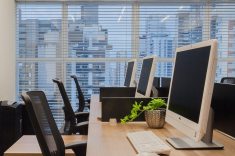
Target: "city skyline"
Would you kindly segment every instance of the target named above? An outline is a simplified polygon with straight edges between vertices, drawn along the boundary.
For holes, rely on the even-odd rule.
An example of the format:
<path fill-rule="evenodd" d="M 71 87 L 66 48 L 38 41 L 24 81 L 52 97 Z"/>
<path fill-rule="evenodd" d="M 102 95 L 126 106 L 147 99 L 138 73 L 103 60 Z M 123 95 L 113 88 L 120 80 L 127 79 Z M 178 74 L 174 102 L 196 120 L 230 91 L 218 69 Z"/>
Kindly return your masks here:
<path fill-rule="evenodd" d="M 56 5 L 54 9 L 56 13 L 50 16 L 44 16 L 51 6 L 39 5 L 35 12 L 40 14 L 28 14 L 29 11 L 34 11 L 28 7 L 18 5 L 18 13 L 17 20 L 18 24 L 17 55 L 17 95 L 26 90 L 42 89 L 46 92 L 53 108 L 58 117 L 56 119 L 61 122 L 61 112 L 62 101 L 58 91 L 50 79 L 57 77 L 63 79 L 69 96 L 75 108 L 77 105 L 76 90 L 70 76 L 72 74 L 77 74 L 86 97 L 99 92 L 99 86 L 120 86 L 124 84 L 124 80 L 126 61 L 105 61 L 105 59 L 115 58 L 127 60 L 133 58 L 142 58 L 153 54 L 161 58 L 166 58 L 173 59 L 175 55 L 175 49 L 178 47 L 199 42 L 205 40 L 207 33 L 210 34 L 209 38 L 216 38 L 222 43 L 218 48 L 218 57 L 229 57 L 234 55 L 235 51 L 234 41 L 235 39 L 235 20 L 212 14 L 210 25 L 210 32 L 205 32 L 206 25 L 203 21 L 204 15 L 200 6 L 184 6 L 167 7 L 158 15 L 152 13 L 161 7 L 156 7 L 146 6 L 140 7 L 139 26 L 137 30 L 132 30 L 132 9 L 131 5 L 112 6 L 113 13 L 109 14 L 110 9 L 108 5 L 69 5 L 67 16 L 63 18 L 61 5 Z M 161 76 L 170 77 L 172 73 L 173 63 L 164 61 L 157 64 L 156 76 Z M 234 74 L 235 68 L 234 63 L 219 62 L 217 70 L 217 80 L 225 74 Z M 137 38 L 139 45 L 135 45 L 132 37 L 133 33 L 138 33 Z M 72 58 L 95 60 L 90 62 L 77 62 Z M 231 35 L 225 35 L 222 30 L 227 29 Z M 138 53 L 133 54 L 132 48 L 136 46 Z M 228 45 L 224 44 L 223 40 L 229 40 Z M 167 9 L 172 11 L 167 16 Z M 97 59 L 103 59 L 103 61 L 94 61 Z"/>

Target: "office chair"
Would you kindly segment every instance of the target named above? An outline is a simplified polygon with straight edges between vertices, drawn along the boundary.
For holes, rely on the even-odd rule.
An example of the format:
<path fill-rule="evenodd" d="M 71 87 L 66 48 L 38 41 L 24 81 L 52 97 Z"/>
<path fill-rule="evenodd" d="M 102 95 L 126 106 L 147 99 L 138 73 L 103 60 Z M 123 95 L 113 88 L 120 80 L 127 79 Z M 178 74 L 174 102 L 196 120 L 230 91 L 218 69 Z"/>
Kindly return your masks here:
<path fill-rule="evenodd" d="M 42 152 L 43 156 L 65 156 L 65 149 L 71 149 L 75 152 L 76 156 L 85 156 L 86 154 L 87 141 L 81 141 L 74 143 L 65 145 L 57 127 L 48 104 L 47 99 L 43 91 L 31 91 L 21 95 L 22 98 L 26 105 L 26 108 L 28 113 L 31 118 L 30 119 L 34 129 L 40 148 Z"/>
<path fill-rule="evenodd" d="M 77 89 L 78 94 L 77 98 L 78 96 L 79 106 L 79 107 L 77 111 L 79 112 L 83 112 L 85 107 L 91 108 L 90 107 L 90 100 L 85 101 L 85 98 L 80 86 L 78 81 L 78 77 L 75 75 L 71 75 L 71 78 L 74 79 L 75 84 Z"/>
<path fill-rule="evenodd" d="M 235 84 L 235 77 L 223 77 L 220 82 L 221 83 Z"/>
<path fill-rule="evenodd" d="M 71 104 L 68 97 L 63 84 L 59 79 L 53 79 L 53 82 L 56 83 L 60 91 L 60 93 L 62 97 L 64 104 L 63 110 L 64 110 L 65 119 L 64 132 L 70 134 L 74 134 L 78 132 L 80 133 L 78 134 L 83 134 L 87 135 L 88 133 L 88 123 L 89 113 L 87 112 L 74 112 L 72 108 Z"/>

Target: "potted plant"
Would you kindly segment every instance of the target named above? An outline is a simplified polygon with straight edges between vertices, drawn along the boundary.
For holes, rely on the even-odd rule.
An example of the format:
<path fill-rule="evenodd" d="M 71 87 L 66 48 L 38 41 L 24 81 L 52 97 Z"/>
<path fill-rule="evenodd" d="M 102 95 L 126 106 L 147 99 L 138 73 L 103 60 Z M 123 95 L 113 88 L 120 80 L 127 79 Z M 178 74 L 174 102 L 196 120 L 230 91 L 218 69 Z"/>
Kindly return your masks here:
<path fill-rule="evenodd" d="M 147 123 L 150 128 L 161 128 L 164 126 L 165 120 L 166 106 L 167 106 L 165 101 L 163 99 L 159 99 L 159 98 L 157 99 L 153 99 L 145 106 L 143 106 L 143 101 L 139 102 L 140 103 L 136 102 L 133 105 L 133 107 L 129 115 L 127 115 L 123 118 L 121 119 L 121 123 L 131 122 L 132 121 L 138 117 L 144 112 L 145 112 L 145 119 Z"/>

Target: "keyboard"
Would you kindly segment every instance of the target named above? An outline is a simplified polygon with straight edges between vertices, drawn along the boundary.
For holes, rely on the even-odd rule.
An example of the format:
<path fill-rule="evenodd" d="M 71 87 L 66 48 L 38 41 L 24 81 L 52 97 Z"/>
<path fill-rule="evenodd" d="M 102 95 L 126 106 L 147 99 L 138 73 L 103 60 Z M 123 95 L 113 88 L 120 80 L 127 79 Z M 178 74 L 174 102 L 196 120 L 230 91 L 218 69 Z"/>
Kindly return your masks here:
<path fill-rule="evenodd" d="M 135 156 L 161 156 L 155 153 L 140 153 Z"/>
<path fill-rule="evenodd" d="M 151 153 L 162 154 L 169 155 L 171 150 L 171 148 L 163 141 L 151 131 L 140 131 L 138 132 L 133 132 L 127 133 L 127 137 L 130 141 L 134 147 L 138 154 L 139 153 Z"/>

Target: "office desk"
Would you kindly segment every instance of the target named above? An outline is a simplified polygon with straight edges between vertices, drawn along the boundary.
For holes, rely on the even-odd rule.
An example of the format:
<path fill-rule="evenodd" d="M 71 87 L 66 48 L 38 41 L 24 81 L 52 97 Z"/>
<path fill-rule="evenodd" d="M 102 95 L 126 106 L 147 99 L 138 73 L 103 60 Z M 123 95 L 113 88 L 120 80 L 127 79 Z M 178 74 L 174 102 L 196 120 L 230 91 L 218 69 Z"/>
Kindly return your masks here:
<path fill-rule="evenodd" d="M 24 135 L 13 145 L 4 153 L 4 156 L 42 156 L 42 154 L 38 143 L 35 135 Z M 87 139 L 87 136 L 77 135 L 65 135 L 67 136 L 62 136 L 65 144 Z M 66 156 L 75 156 L 75 155 L 71 149 L 67 149 L 69 150 L 66 150 Z"/>
<path fill-rule="evenodd" d="M 120 124 L 112 125 L 108 123 L 103 123 L 98 119 L 101 115 L 101 103 L 99 102 L 98 95 L 93 95 L 91 99 L 90 108 L 90 117 L 89 124 L 88 137 L 87 156 L 135 156 L 136 152 L 126 137 L 126 132 L 131 132 L 143 130 L 151 130 L 157 135 L 164 140 L 168 137 L 179 137 L 184 135 L 173 127 L 167 124 L 165 125 L 163 129 L 152 129 L 148 128 L 146 122 L 136 123 Z M 231 156 L 235 154 L 235 141 L 215 131 L 214 130 L 214 134 L 213 138 L 225 146 L 224 150 L 178 150 L 172 149 L 170 156 Z"/>

